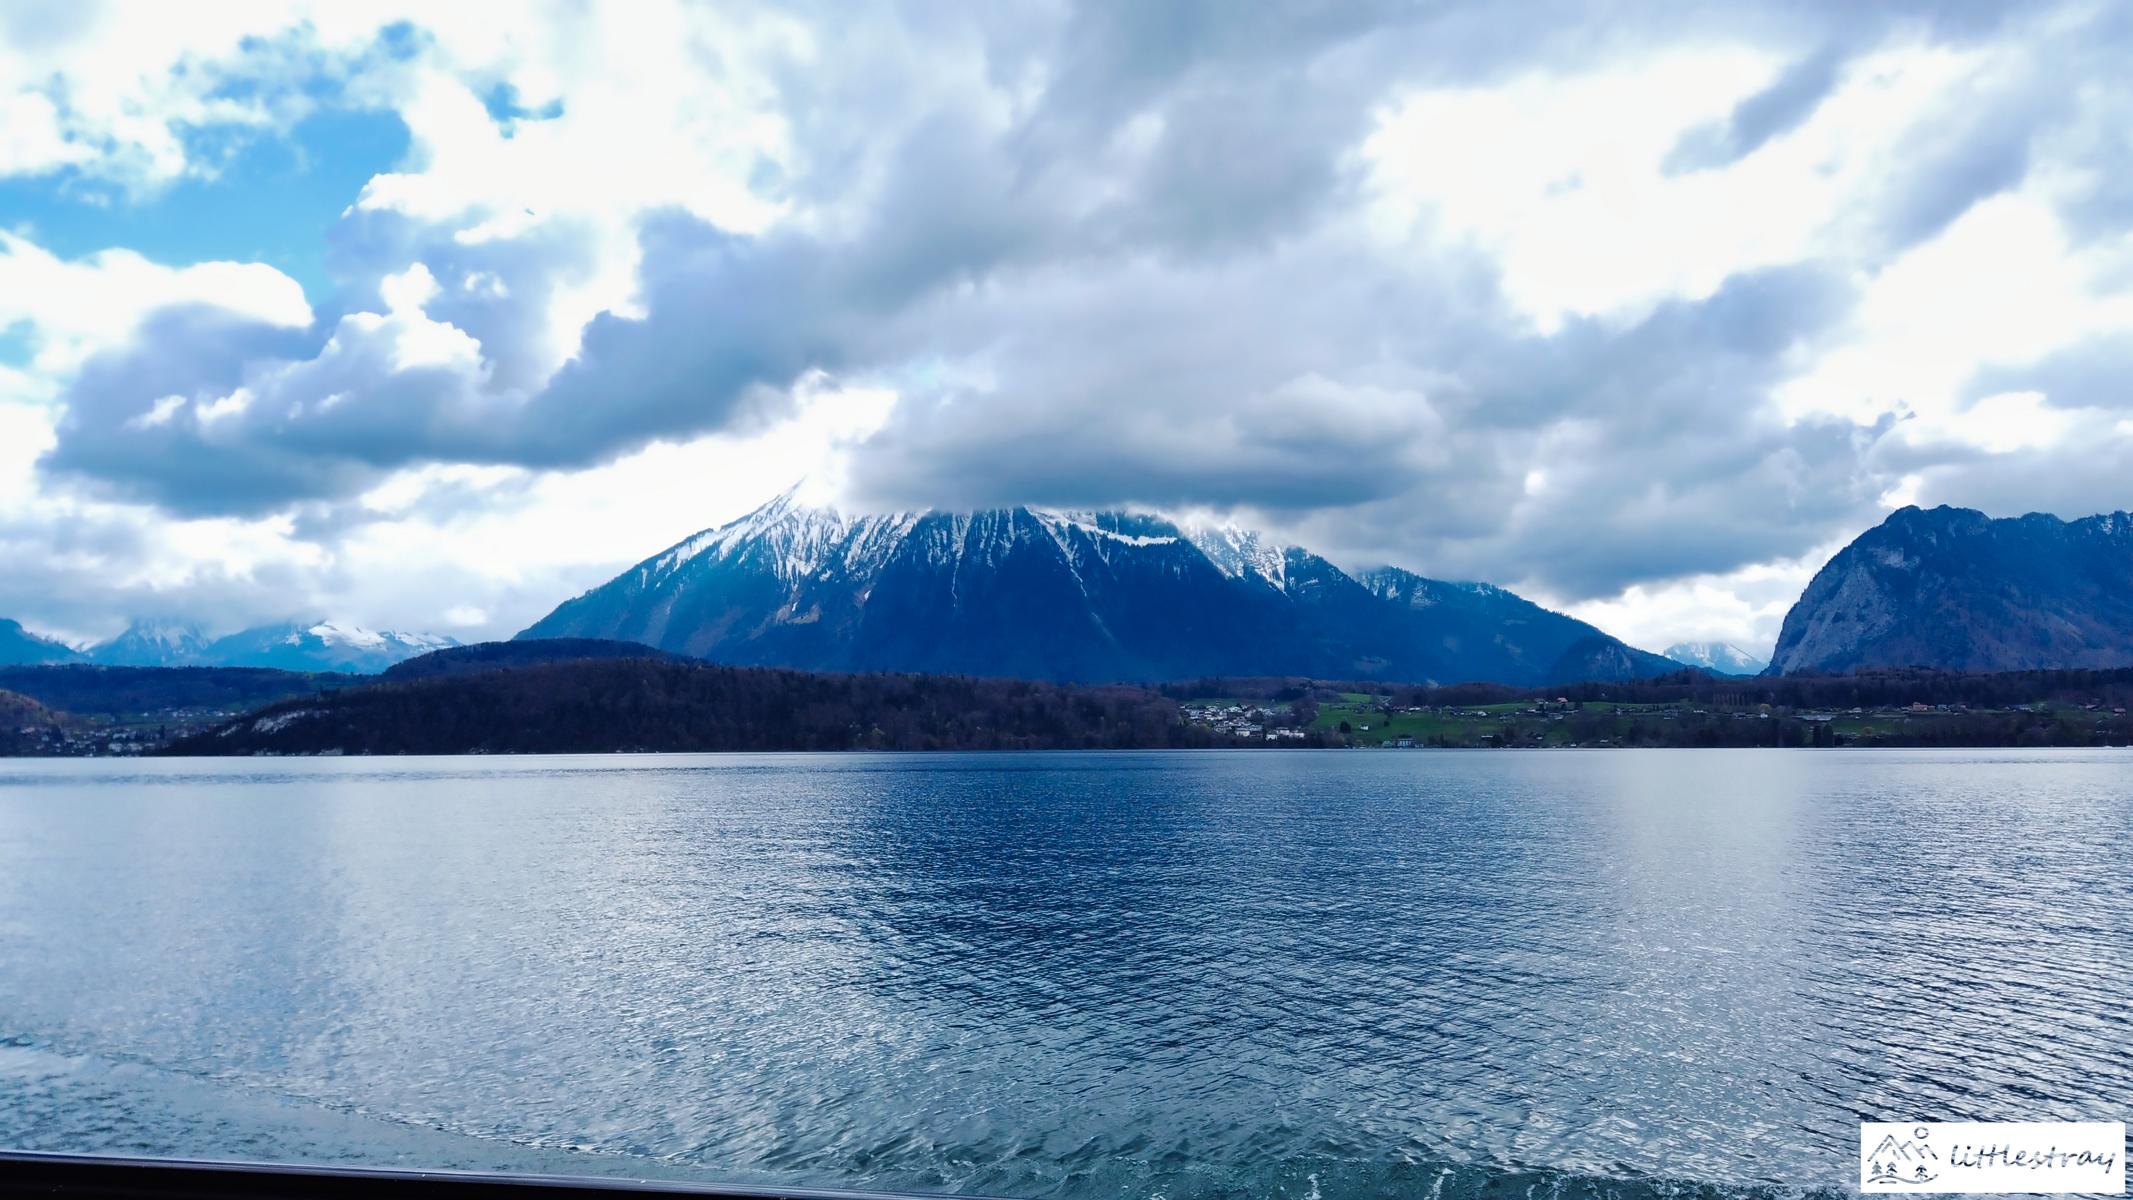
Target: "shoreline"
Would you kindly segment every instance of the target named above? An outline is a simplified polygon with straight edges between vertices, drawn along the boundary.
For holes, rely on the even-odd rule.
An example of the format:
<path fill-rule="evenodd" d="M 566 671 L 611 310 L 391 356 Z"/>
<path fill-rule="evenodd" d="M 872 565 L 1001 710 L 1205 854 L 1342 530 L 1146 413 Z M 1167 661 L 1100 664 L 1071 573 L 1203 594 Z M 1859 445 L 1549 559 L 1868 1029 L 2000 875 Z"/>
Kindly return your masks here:
<path fill-rule="evenodd" d="M 909 749 L 895 748 L 794 749 L 598 750 L 487 750 L 455 751 L 187 754 L 0 755 L 0 763 L 67 762 L 217 762 L 271 760 L 376 760 L 548 758 L 616 758 L 791 757 L 830 758 L 863 756 L 913 758 L 965 756 L 1206 755 L 1344 755 L 1352 753 L 1414 753 L 1470 755 L 1552 753 L 1723 753 L 1756 752 L 1853 754 L 2000 751 L 2045 754 L 2133 751 L 2133 744 L 2027 746 L 1980 742 L 1976 744 L 1799 746 L 1578 746 L 1556 745 L 1388 747 L 1348 746 L 1029 747 Z"/>

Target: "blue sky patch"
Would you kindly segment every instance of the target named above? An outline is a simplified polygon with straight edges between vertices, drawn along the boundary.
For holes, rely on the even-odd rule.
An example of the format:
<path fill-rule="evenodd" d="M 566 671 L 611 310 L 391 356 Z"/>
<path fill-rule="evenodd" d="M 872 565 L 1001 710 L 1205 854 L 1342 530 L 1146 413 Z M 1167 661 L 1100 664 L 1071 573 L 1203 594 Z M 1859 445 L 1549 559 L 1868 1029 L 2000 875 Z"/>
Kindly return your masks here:
<path fill-rule="evenodd" d="M 30 358 L 30 334 L 32 330 L 31 322 L 25 319 L 6 325 L 0 325 L 0 366 L 19 368 L 26 366 Z"/>
<path fill-rule="evenodd" d="M 227 134 L 204 133 L 192 148 L 220 166 L 212 178 L 187 178 L 137 200 L 121 187 L 72 175 L 0 179 L 0 227 L 26 229 L 32 241 L 69 260 L 119 246 L 158 262 L 176 267 L 218 260 L 268 263 L 297 280 L 314 306 L 332 294 L 334 284 L 327 272 L 327 233 L 373 175 L 392 170 L 408 152 L 409 132 L 396 113 L 332 108 L 300 121 L 289 137 L 227 140 Z"/>

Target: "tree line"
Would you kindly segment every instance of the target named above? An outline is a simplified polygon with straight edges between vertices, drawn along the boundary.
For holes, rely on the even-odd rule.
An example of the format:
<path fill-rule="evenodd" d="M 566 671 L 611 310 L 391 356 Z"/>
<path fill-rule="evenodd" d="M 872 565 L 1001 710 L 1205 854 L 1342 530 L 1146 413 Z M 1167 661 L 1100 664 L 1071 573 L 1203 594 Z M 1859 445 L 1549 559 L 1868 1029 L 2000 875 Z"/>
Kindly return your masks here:
<path fill-rule="evenodd" d="M 1176 702 L 1150 689 L 1127 686 L 1072 686 L 1003 679 L 897 674 L 833 674 L 637 658 L 564 661 L 385 682 L 284 701 L 167 747 L 173 754 L 438 754 L 471 753 L 1191 748 L 1238 744 L 1225 734 L 1179 722 Z"/>

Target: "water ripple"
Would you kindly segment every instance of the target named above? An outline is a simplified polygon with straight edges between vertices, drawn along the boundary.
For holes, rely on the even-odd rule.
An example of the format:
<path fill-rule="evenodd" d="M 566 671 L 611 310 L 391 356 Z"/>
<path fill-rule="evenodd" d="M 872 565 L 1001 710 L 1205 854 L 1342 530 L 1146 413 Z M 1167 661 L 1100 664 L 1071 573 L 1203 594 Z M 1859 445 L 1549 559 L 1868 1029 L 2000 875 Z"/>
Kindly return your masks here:
<path fill-rule="evenodd" d="M 420 762 L 0 764 L 0 1037 L 0 1143 L 42 1148 L 309 1158 L 1054 1196 L 1680 1197 L 1848 1188 L 1860 1118 L 2118 1119 L 2133 1088 L 2133 758 L 2107 752 L 1993 753 L 1176 754 L 424 760 Z"/>

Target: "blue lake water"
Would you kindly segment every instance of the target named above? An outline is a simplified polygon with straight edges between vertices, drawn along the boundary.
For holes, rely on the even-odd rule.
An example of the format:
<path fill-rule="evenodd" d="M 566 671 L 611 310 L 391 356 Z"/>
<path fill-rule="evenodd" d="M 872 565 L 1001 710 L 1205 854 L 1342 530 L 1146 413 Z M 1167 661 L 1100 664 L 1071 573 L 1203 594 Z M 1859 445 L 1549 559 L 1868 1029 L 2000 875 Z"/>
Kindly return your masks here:
<path fill-rule="evenodd" d="M 34 1149 L 508 1169 L 1057 1197 L 1626 1195 L 1851 1188 L 1859 1119 L 2125 1119 L 2133 1108 L 2133 753 L 1603 751 L 620 757 L 291 761 L 0 761 L 0 1145 Z"/>

